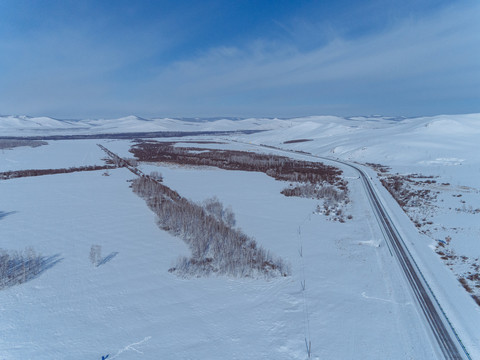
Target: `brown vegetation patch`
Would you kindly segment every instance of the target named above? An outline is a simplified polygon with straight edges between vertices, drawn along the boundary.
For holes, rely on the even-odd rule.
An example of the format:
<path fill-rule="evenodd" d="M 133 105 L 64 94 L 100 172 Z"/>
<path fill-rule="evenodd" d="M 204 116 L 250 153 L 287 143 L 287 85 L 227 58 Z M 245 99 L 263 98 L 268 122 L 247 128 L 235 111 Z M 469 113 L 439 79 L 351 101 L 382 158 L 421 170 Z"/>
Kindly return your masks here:
<path fill-rule="evenodd" d="M 324 182 L 341 187 L 346 187 L 346 183 L 341 178 L 342 171 L 340 169 L 320 163 L 296 160 L 281 156 L 269 154 L 259 154 L 246 151 L 175 147 L 175 142 L 138 141 L 130 150 L 139 161 L 172 163 L 181 165 L 212 166 L 227 170 L 236 170 L 262 172 L 278 180 L 317 183 Z M 193 151 L 203 151 L 199 154 Z"/>
<path fill-rule="evenodd" d="M 436 194 L 431 191 L 432 190 L 426 189 L 418 188 L 419 185 L 424 184 L 431 184 L 435 183 L 435 180 L 416 180 L 416 174 L 406 175 L 401 175 L 397 174 L 393 175 L 389 174 L 384 174 L 380 180 L 382 184 L 392 195 L 401 207 L 405 210 L 406 207 L 416 207 L 424 205 L 430 205 L 432 201 L 436 199 Z"/>
<path fill-rule="evenodd" d="M 466 278 L 458 278 L 459 282 L 460 282 L 467 292 L 472 293 L 473 293 L 473 291 L 465 279 Z"/>
<path fill-rule="evenodd" d="M 3 180 L 18 178 L 48 175 L 70 173 L 84 171 L 91 171 L 111 169 L 115 168 L 114 166 L 106 165 L 98 166 L 100 165 L 94 165 L 92 166 L 86 166 L 65 168 L 55 169 L 38 169 L 18 170 L 14 171 L 0 172 L 0 179 Z"/>
<path fill-rule="evenodd" d="M 227 170 L 235 170 L 261 172 L 277 180 L 289 181 L 291 185 L 280 192 L 286 196 L 297 196 L 328 201 L 328 206 L 336 211 L 341 206 L 348 203 L 347 190 L 347 183 L 342 177 L 342 171 L 335 167 L 316 162 L 297 160 L 282 156 L 270 154 L 260 154 L 252 152 L 242 151 L 183 147 L 175 146 L 177 142 L 138 141 L 130 150 L 139 161 L 168 163 L 180 165 L 201 166 L 212 166 Z M 338 217 L 338 221 L 345 220 L 343 215 Z"/>
<path fill-rule="evenodd" d="M 373 163 L 368 163 L 367 161 L 366 165 L 370 167 L 376 171 L 382 173 L 387 173 L 390 169 L 390 167 L 384 165 Z"/>

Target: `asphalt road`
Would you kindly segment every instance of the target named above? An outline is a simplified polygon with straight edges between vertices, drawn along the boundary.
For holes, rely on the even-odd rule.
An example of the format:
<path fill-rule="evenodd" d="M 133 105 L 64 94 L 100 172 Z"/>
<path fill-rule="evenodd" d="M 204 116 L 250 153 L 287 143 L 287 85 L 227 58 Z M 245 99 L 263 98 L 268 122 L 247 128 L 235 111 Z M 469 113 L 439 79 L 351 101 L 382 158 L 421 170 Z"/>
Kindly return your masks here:
<path fill-rule="evenodd" d="M 383 232 L 388 245 L 398 261 L 412 290 L 422 312 L 445 359 L 469 359 L 470 357 L 463 347 L 458 338 L 453 332 L 453 330 L 436 303 L 430 290 L 414 261 L 406 248 L 404 242 L 378 197 L 369 178 L 362 170 L 351 164 L 346 164 L 357 170 L 364 185 L 369 199 Z"/>
<path fill-rule="evenodd" d="M 453 360 L 463 360 L 467 359 L 472 360 L 469 354 L 456 333 L 452 325 L 448 320 L 414 260 L 408 250 L 401 236 L 396 228 L 387 211 L 381 202 L 368 175 L 359 167 L 355 165 L 341 160 L 312 155 L 307 153 L 299 153 L 301 155 L 312 157 L 331 162 L 336 162 L 350 167 L 357 171 L 364 186 L 369 200 L 390 251 L 397 259 L 424 317 L 430 328 L 444 359 Z M 273 148 L 280 151 L 297 153 L 298 152 L 277 148 Z M 269 146 L 259 146 L 269 148 Z"/>

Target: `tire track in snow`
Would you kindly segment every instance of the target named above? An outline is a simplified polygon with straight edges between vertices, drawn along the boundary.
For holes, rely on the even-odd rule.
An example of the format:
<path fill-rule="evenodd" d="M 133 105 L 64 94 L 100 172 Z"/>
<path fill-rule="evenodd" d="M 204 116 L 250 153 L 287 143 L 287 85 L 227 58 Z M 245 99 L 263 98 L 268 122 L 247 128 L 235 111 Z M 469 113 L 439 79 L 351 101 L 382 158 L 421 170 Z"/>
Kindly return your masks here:
<path fill-rule="evenodd" d="M 123 353 L 129 351 L 133 351 L 139 354 L 142 354 L 143 356 L 143 352 L 135 348 L 134 346 L 137 346 L 145 343 L 151 339 L 151 336 L 147 336 L 142 340 L 128 345 L 121 349 L 113 356 L 109 359 L 114 359 L 121 355 Z"/>

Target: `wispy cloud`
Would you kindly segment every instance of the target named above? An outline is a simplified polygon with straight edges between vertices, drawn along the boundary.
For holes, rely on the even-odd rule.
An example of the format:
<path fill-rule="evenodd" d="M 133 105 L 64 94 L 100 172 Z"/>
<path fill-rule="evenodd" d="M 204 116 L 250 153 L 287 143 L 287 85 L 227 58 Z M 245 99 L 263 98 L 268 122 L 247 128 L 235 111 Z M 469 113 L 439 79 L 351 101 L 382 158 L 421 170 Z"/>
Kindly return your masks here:
<path fill-rule="evenodd" d="M 170 104 L 194 102 L 198 107 L 203 100 L 207 103 L 199 111 L 206 111 L 230 107 L 239 113 L 290 114 L 290 109 L 297 111 L 303 107 L 303 112 L 333 111 L 347 113 L 359 113 L 365 111 L 411 114 L 416 113 L 431 113 L 448 111 L 446 105 L 453 105 L 454 111 L 479 111 L 478 106 L 480 83 L 480 41 L 479 4 L 468 7 L 449 8 L 420 20 L 407 20 L 383 33 L 353 40 L 335 39 L 325 46 L 303 53 L 288 45 L 257 42 L 246 48 L 213 49 L 194 60 L 176 62 L 158 75 L 152 84 L 162 84 L 161 96 Z M 463 103 L 462 99 L 475 99 L 477 106 Z"/>
<path fill-rule="evenodd" d="M 250 116 L 289 116 L 325 113 L 343 115 L 374 113 L 398 115 L 417 115 L 450 112 L 480 112 L 480 22 L 480 5 L 475 2 L 460 2 L 426 17 L 405 19 L 381 31 L 358 37 L 343 38 L 332 30 L 315 46 L 296 46 L 298 37 L 308 41 L 305 29 L 326 28 L 304 23 L 298 27 L 288 27 L 280 23 L 275 26 L 284 27 L 289 39 L 284 41 L 258 38 L 248 44 L 232 44 L 203 50 L 174 61 L 152 61 L 161 52 L 164 40 L 166 49 L 174 40 L 174 36 L 158 36 L 158 28 L 146 37 L 97 41 L 93 37 L 68 29 L 57 35 L 40 35 L 27 46 L 14 40 L 0 39 L 0 64 L 6 64 L 17 70 L 3 77 L 0 87 L 0 112 L 42 114 L 70 117 L 75 116 L 114 116 L 132 113 L 147 116 L 204 116 L 227 115 Z"/>

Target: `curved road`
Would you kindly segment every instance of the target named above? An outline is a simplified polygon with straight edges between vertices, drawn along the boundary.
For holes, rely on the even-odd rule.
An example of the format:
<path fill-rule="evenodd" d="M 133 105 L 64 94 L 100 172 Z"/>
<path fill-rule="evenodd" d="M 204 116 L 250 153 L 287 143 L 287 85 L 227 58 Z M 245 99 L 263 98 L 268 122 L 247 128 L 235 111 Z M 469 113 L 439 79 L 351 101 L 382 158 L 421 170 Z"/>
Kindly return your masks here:
<path fill-rule="evenodd" d="M 360 168 L 353 164 L 336 159 L 333 159 L 296 151 L 267 146 L 258 145 L 256 146 L 288 152 L 342 164 L 352 168 L 357 171 L 364 186 L 369 200 L 371 204 L 390 251 L 397 259 L 413 292 L 415 298 L 422 312 L 443 355 L 444 359 L 453 360 L 463 360 L 471 358 L 452 325 L 447 318 L 431 289 L 414 260 L 385 208 L 381 202 L 368 175 Z"/>

